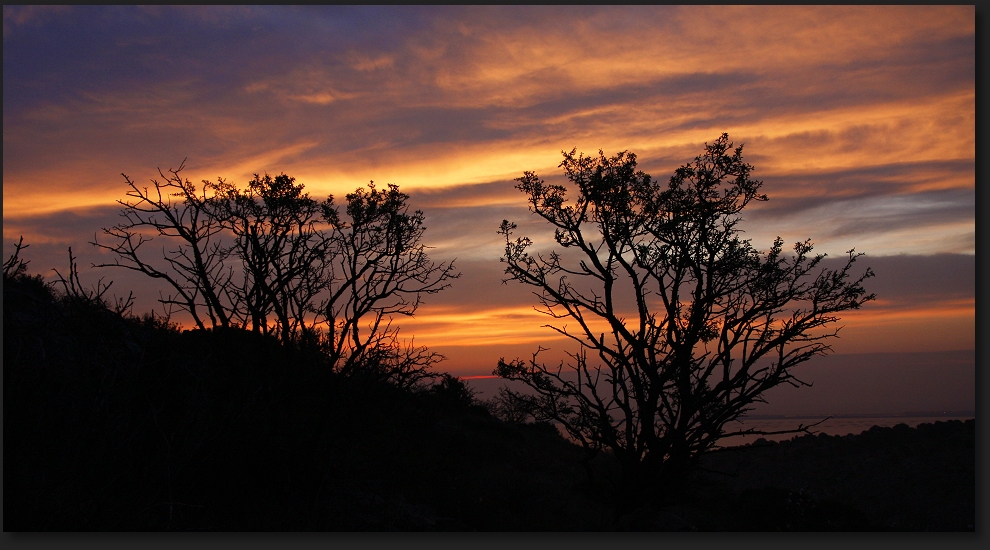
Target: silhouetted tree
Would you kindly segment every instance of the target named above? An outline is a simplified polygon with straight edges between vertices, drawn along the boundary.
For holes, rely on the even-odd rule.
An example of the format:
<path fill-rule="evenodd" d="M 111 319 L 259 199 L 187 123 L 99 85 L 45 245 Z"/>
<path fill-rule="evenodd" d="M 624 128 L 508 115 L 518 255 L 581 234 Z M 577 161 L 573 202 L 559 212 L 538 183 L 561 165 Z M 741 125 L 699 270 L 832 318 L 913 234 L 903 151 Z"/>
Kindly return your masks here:
<path fill-rule="evenodd" d="M 569 205 L 565 186 L 549 185 L 528 171 L 516 187 L 528 196 L 530 210 L 555 228 L 555 241 L 566 250 L 533 255 L 530 238 L 511 238 L 516 225 L 504 220 L 499 231 L 506 239 L 504 258 L 508 278 L 535 287 L 545 314 L 570 324 L 549 327 L 580 345 L 569 361 L 554 367 L 533 360 L 500 360 L 494 374 L 526 383 L 535 393 L 505 392 L 539 420 L 554 420 L 590 451 L 610 450 L 621 465 L 628 491 L 654 499 L 670 493 L 702 453 L 714 447 L 719 438 L 761 430 L 733 431 L 729 426 L 768 390 L 781 384 L 806 385 L 792 374 L 794 366 L 831 350 L 826 342 L 837 333 L 828 329 L 840 311 L 854 309 L 874 298 L 861 284 L 872 272 L 851 279 L 850 271 L 859 254 L 849 251 L 845 266 L 838 270 L 816 269 L 824 255 L 811 255 L 811 241 L 796 243 L 793 255 L 785 255 L 780 237 L 762 254 L 740 236 L 740 213 L 750 202 L 768 200 L 759 192 L 762 182 L 750 178 L 753 167 L 742 160 L 742 146 L 733 151 L 725 133 L 690 164 L 680 167 L 665 187 L 637 169 L 635 154 L 624 152 L 610 158 L 565 153 L 561 166 L 577 191 L 577 199 Z"/>
<path fill-rule="evenodd" d="M 347 195 L 343 216 L 331 196 L 319 203 L 288 175 L 256 175 L 244 190 L 219 178 L 215 184 L 204 180 L 201 190 L 180 177 L 182 165 L 167 175 L 159 171 L 164 181 L 152 180 L 153 189 L 140 188 L 125 175 L 130 200 L 120 201 L 124 221 L 103 232 L 115 240 L 115 244 L 93 244 L 117 254 L 115 261 L 97 267 L 125 267 L 168 282 L 175 293 L 158 300 L 166 307 L 176 306 L 190 314 L 199 328 L 235 326 L 275 336 L 284 343 L 305 342 L 321 346 L 338 372 L 350 374 L 357 370 L 407 386 L 416 382 L 442 357 L 422 347 L 402 343 L 392 320 L 395 315 L 414 315 L 424 294 L 440 292 L 457 276 L 452 262 L 438 263 L 431 261 L 421 240 L 425 230 L 423 212 L 409 212 L 408 196 L 390 184 L 387 190 L 376 189 L 374 182 Z M 164 266 L 155 266 L 142 247 L 156 236 L 167 237 L 175 248 L 162 247 Z"/>
<path fill-rule="evenodd" d="M 122 174 L 130 189 L 127 193 L 128 199 L 117 201 L 124 207 L 120 214 L 125 220 L 110 228 L 104 228 L 102 232 L 116 242 L 107 246 L 94 240 L 93 244 L 117 255 L 113 263 L 99 264 L 95 267 L 120 267 L 136 271 L 168 283 L 175 293 L 159 298 L 168 316 L 174 306 L 188 313 L 199 328 L 231 326 L 230 314 L 241 306 L 233 283 L 234 269 L 228 262 L 233 252 L 232 246 L 223 244 L 222 238 L 225 228 L 222 220 L 215 212 L 216 188 L 206 181 L 200 190 L 180 176 L 184 163 L 166 175 L 159 169 L 163 181 L 152 179 L 152 188 L 140 187 L 127 176 Z M 148 256 L 154 257 L 155 253 L 146 251 L 147 244 L 157 237 L 165 237 L 169 245 L 162 245 L 161 254 L 164 265 L 151 261 Z"/>
<path fill-rule="evenodd" d="M 498 394 L 485 401 L 484 404 L 492 416 L 504 422 L 512 424 L 521 424 L 535 417 L 536 413 L 533 404 L 530 400 L 522 400 L 517 397 L 517 394 L 505 387 L 498 389 Z"/>
<path fill-rule="evenodd" d="M 425 231 L 424 216 L 421 211 L 410 212 L 407 202 L 409 197 L 392 184 L 378 190 L 372 181 L 367 188 L 360 188 L 346 196 L 345 218 L 328 203 L 324 203 L 324 218 L 328 224 L 334 251 L 327 265 L 331 283 L 316 309 L 323 326 L 327 327 L 331 354 L 347 359 L 341 363 L 341 372 L 346 374 L 358 366 L 365 369 L 372 364 L 382 365 L 412 382 L 424 373 L 418 366 L 436 362 L 440 356 L 414 344 L 402 345 L 397 338 L 398 327 L 392 325 L 394 316 L 412 316 L 418 308 L 424 294 L 434 294 L 449 286 L 449 281 L 459 276 L 452 263 L 435 263 L 429 257 L 421 241 Z"/>
<path fill-rule="evenodd" d="M 27 268 L 29 262 L 24 260 L 20 256 L 21 251 L 31 246 L 23 244 L 23 235 L 15 245 L 15 249 L 7 259 L 3 262 L 3 274 L 4 280 L 25 276 Z"/>
<path fill-rule="evenodd" d="M 132 291 L 128 291 L 128 296 L 124 298 L 115 295 L 111 303 L 106 296 L 114 281 L 104 283 L 104 278 L 100 278 L 94 287 L 88 289 L 84 287 L 79 278 L 78 266 L 71 247 L 68 248 L 69 266 L 67 277 L 62 275 L 57 269 L 53 269 L 63 288 L 63 300 L 112 312 L 121 317 L 127 317 L 131 316 L 135 296 Z"/>
<path fill-rule="evenodd" d="M 316 225 L 324 209 L 333 210 L 332 197 L 323 206 L 303 192 L 303 186 L 295 184 L 292 177 L 282 174 L 274 177 L 256 175 L 243 191 L 221 179 L 211 186 L 217 191 L 212 200 L 215 214 L 234 235 L 233 254 L 240 259 L 243 272 L 241 282 L 233 288 L 237 308 L 231 312 L 241 326 L 249 327 L 256 332 L 273 332 L 284 342 L 291 341 L 312 324 L 313 300 L 331 282 L 327 277 L 327 262 L 335 252 L 333 239 L 319 230 Z"/>

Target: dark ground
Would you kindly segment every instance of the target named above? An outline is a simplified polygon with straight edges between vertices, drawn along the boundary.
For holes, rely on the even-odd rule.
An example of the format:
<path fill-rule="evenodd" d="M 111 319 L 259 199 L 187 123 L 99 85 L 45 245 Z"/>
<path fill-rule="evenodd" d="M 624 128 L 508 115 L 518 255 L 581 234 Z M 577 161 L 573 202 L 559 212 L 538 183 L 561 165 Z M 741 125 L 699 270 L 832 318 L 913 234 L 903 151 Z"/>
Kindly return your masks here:
<path fill-rule="evenodd" d="M 409 392 L 381 383 L 336 377 L 309 354 L 243 331 L 179 333 L 148 320 L 124 319 L 102 308 L 59 298 L 35 279 L 22 278 L 4 283 L 4 531 L 138 531 L 155 530 L 268 531 L 572 531 L 644 530 L 853 531 L 858 530 L 973 531 L 975 522 L 975 422 L 943 422 L 917 427 L 876 428 L 856 436 L 806 436 L 782 443 L 763 443 L 706 455 L 684 503 L 661 510 L 646 508 L 618 514 L 612 494 L 616 470 L 606 456 L 591 462 L 592 481 L 582 463 L 583 451 L 567 442 L 550 425 L 516 425 L 500 422 L 455 387 Z"/>
<path fill-rule="evenodd" d="M 809 435 L 778 443 L 764 442 L 707 455 L 701 463 L 705 470 L 698 474 L 699 497 L 696 502 L 669 510 L 683 519 L 685 526 L 702 530 L 800 530 L 973 531 L 975 527 L 975 421 L 952 421 L 909 427 L 903 424 L 888 428 L 874 427 L 860 434 L 843 436 Z"/>

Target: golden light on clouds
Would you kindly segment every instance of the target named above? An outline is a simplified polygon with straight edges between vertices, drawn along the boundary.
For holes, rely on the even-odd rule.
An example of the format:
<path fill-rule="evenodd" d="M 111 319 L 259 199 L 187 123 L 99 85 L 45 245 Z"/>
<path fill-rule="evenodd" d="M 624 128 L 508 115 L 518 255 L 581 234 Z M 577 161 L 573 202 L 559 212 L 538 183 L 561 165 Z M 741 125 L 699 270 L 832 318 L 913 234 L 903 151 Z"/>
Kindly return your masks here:
<path fill-rule="evenodd" d="M 121 171 L 141 185 L 188 158 L 183 176 L 195 183 L 220 177 L 243 186 L 256 173 L 288 173 L 318 199 L 333 193 L 338 199 L 369 182 L 397 184 L 426 215 L 425 243 L 439 262 L 457 257 L 465 275 L 449 290 L 430 298 L 414 319 L 398 319 L 403 334 L 421 344 L 456 350 L 458 370 L 490 368 L 497 350 L 565 342 L 541 325 L 558 322 L 531 309 L 536 300 L 524 290 L 501 287 L 499 221 L 510 218 L 545 251 L 553 244 L 511 183 L 527 169 L 560 183 L 560 151 L 635 151 L 641 168 L 662 182 L 724 131 L 739 145 L 772 199 L 747 210 L 743 227 L 756 248 L 766 248 L 778 234 L 790 242 L 810 238 L 832 258 L 853 247 L 873 258 L 910 257 L 890 268 L 879 294 L 902 279 L 937 254 L 975 255 L 975 8 L 971 6 L 588 6 L 300 8 L 263 7 L 47 8 L 4 6 L 4 253 L 21 234 L 43 258 L 31 266 L 61 265 L 68 245 L 85 259 L 93 233 L 114 223 L 126 188 Z M 848 316 L 838 350 L 973 348 L 975 282 L 910 309 L 903 296 L 921 293 L 928 282 L 916 280 L 911 287 Z M 158 290 L 149 284 L 138 292 L 152 308 Z"/>
<path fill-rule="evenodd" d="M 761 128 L 755 125 L 739 129 L 738 134 L 755 136 L 753 141 L 759 143 L 759 154 L 768 158 L 762 172 L 776 171 L 785 173 L 795 171 L 829 170 L 912 161 L 955 159 L 969 159 L 975 156 L 975 92 L 964 92 L 922 103 L 905 101 L 869 107 L 860 106 L 770 120 Z M 845 135 L 853 139 L 841 139 Z"/>
<path fill-rule="evenodd" d="M 508 307 L 498 307 L 485 309 L 473 308 L 469 309 L 446 306 L 432 307 L 427 305 L 421 308 L 413 318 L 403 323 L 403 330 L 415 335 L 416 343 L 430 347 L 443 346 L 473 346 L 499 344 L 535 344 L 563 338 L 544 326 L 554 320 L 526 306 Z"/>
<path fill-rule="evenodd" d="M 500 25 L 512 11 L 482 10 L 453 24 L 442 15 L 429 30 L 409 35 L 394 52 L 346 50 L 338 54 L 287 62 L 288 74 L 251 81 L 239 89 L 263 102 L 254 109 L 281 105 L 287 116 L 271 119 L 239 111 L 236 102 L 217 108 L 197 107 L 198 80 L 192 76 L 161 86 L 132 87 L 106 92 L 84 92 L 70 111 L 54 102 L 24 111 L 25 120 L 56 119 L 70 125 L 89 146 L 100 143 L 99 134 L 119 125 L 128 133 L 175 128 L 210 146 L 189 146 L 191 179 L 224 177 L 239 180 L 259 171 L 291 171 L 317 194 L 345 192 L 370 180 L 398 183 L 411 190 L 510 179 L 526 169 L 552 169 L 560 149 L 638 151 L 642 156 L 694 149 L 726 130 L 761 156 L 763 173 L 820 170 L 889 163 L 974 156 L 975 90 L 949 90 L 920 97 L 882 99 L 873 89 L 900 85 L 898 75 L 884 75 L 884 60 L 921 35 L 945 40 L 973 34 L 972 10 L 923 7 L 721 7 L 600 11 L 587 17 L 544 27 L 530 20 L 520 25 Z M 477 132 L 493 136 L 456 141 L 427 139 L 409 125 L 367 143 L 349 138 L 365 112 L 376 125 L 376 113 L 396 110 L 451 109 L 479 114 Z M 14 216 L 105 202 L 110 181 L 84 183 L 96 196 L 90 200 L 68 183 L 47 186 L 48 202 L 34 194 L 36 167 L 12 170 L 5 166 L 5 215 Z M 750 95 L 775 88 L 789 96 L 811 95 L 852 93 L 847 86 L 865 86 L 867 101 L 784 109 L 739 101 L 739 92 Z M 294 113 L 286 102 L 320 108 L 340 106 L 329 118 L 318 113 Z M 365 78 L 357 80 L 321 63 L 335 58 Z M 846 81 L 821 80 L 815 67 L 842 75 Z M 134 173 L 133 163 L 118 158 L 115 168 Z M 180 160 L 160 156 L 143 170 Z M 706 114 L 727 119 L 697 124 Z M 53 181 L 69 179 L 72 173 L 63 169 Z M 70 146 L 70 157 L 91 154 Z M 857 60 L 844 73 L 843 60 Z M 16 131 L 38 132 L 20 124 Z M 563 111 L 552 105 L 570 102 Z"/>
<path fill-rule="evenodd" d="M 914 307 L 882 298 L 868 304 L 862 309 L 843 313 L 837 326 L 841 326 L 841 339 L 835 344 L 845 352 L 929 350 L 934 349 L 971 349 L 975 344 L 975 298 L 962 298 Z M 403 330 L 415 335 L 416 343 L 430 347 L 481 346 L 497 344 L 534 344 L 553 342 L 559 347 L 576 348 L 577 344 L 546 326 L 567 327 L 571 333 L 579 334 L 581 330 L 575 321 L 568 319 L 555 319 L 529 306 L 497 307 L 487 309 L 428 305 L 421 308 L 413 318 L 403 323 Z M 872 340 L 875 330 L 892 330 L 893 326 L 905 330 L 904 335 L 893 340 Z M 609 332 L 609 326 L 591 318 L 592 330 Z M 943 326 L 941 330 L 931 330 L 937 326 Z M 960 326 L 969 328 L 959 331 Z"/>
<path fill-rule="evenodd" d="M 975 299 L 967 298 L 916 308 L 891 308 L 881 299 L 859 311 L 849 312 L 842 316 L 840 338 L 834 342 L 833 347 L 837 353 L 942 351 L 975 349 L 976 330 L 975 321 Z"/>

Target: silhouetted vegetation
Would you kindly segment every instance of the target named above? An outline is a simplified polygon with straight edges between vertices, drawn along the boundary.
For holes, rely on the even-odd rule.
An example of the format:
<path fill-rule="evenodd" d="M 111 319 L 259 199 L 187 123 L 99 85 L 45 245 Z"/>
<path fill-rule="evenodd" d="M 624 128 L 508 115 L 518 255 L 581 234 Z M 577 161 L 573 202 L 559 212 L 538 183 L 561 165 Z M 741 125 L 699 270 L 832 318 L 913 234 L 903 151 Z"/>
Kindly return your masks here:
<path fill-rule="evenodd" d="M 739 417 L 767 389 L 781 383 L 801 384 L 788 369 L 824 351 L 834 314 L 872 299 L 849 274 L 857 255 L 852 252 L 844 269 L 811 274 L 822 256 L 809 257 L 811 244 L 799 243 L 793 258 L 783 258 L 780 240 L 762 257 L 736 234 L 737 215 L 760 188 L 724 136 L 662 188 L 635 168 L 635 156 L 566 157 L 563 166 L 582 192 L 577 208 L 565 206 L 563 186 L 547 186 L 530 172 L 519 181 L 535 212 L 556 226 L 558 244 L 584 252 L 584 261 L 567 268 L 568 254 L 530 257 L 528 239 L 510 240 L 514 225 L 503 222 L 509 275 L 540 288 L 548 313 L 576 320 L 584 333 L 558 330 L 584 346 L 573 356 L 575 380 L 534 360 L 499 362 L 498 374 L 530 384 L 536 396 L 504 389 L 484 403 L 456 376 L 431 370 L 439 355 L 401 342 L 392 317 L 414 314 L 423 295 L 441 291 L 456 276 L 452 263 L 433 263 L 426 253 L 422 212 L 409 213 L 406 194 L 370 185 L 347 196 L 343 215 L 330 197 L 317 203 L 289 175 L 257 176 L 242 190 L 220 179 L 198 189 L 173 170 L 150 190 L 131 183 L 121 223 L 105 231 L 115 244 L 93 243 L 116 254 L 115 265 L 166 281 L 172 293 L 161 296 L 162 313 L 133 314 L 134 296 L 110 297 L 111 281 L 85 287 L 71 247 L 66 271 L 54 283 L 28 273 L 22 238 L 3 264 L 4 356 L 5 527 L 10 530 L 972 530 L 974 522 L 974 422 L 871 431 L 853 438 L 808 437 L 712 452 L 726 422 Z M 640 314 L 638 329 L 623 320 L 613 288 L 628 283 Z M 189 316 L 197 328 L 183 331 L 173 320 L 175 307 Z M 605 284 L 601 292 L 574 286 L 582 276 Z M 585 316 L 606 320 L 612 343 L 600 332 Z M 588 348 L 607 364 L 608 371 L 588 366 Z M 158 258 L 146 246 L 157 237 L 167 242 Z M 588 225 L 599 228 L 601 241 L 586 241 Z M 665 304 L 657 314 L 649 308 L 657 295 Z"/>
<path fill-rule="evenodd" d="M 569 204 L 566 186 L 548 185 L 534 173 L 526 172 L 516 187 L 528 196 L 530 210 L 554 228 L 555 242 L 565 250 L 532 255 L 530 238 L 511 238 L 516 225 L 504 220 L 499 231 L 505 238 L 504 261 L 508 278 L 536 288 L 544 313 L 562 322 L 552 328 L 578 345 L 568 364 L 547 365 L 534 358 L 499 362 L 494 374 L 525 383 L 535 394 L 507 392 L 505 396 L 538 420 L 557 422 L 592 454 L 608 449 L 621 464 L 629 506 L 677 497 L 687 473 L 721 438 L 732 435 L 725 427 L 747 411 L 768 390 L 781 384 L 802 385 L 792 369 L 811 358 L 828 352 L 837 313 L 859 307 L 874 298 L 861 285 L 873 272 L 850 278 L 850 271 L 859 255 L 850 249 L 845 267 L 835 271 L 817 268 L 825 255 L 811 255 L 811 241 L 795 243 L 793 256 L 785 255 L 780 237 L 762 254 L 740 235 L 740 214 L 751 202 L 768 200 L 760 192 L 761 182 L 750 177 L 753 167 L 742 160 L 742 146 L 733 150 L 725 133 L 690 164 L 678 168 L 665 186 L 638 170 L 635 155 L 624 151 L 613 157 L 565 154 L 561 166 L 578 195 Z"/>
<path fill-rule="evenodd" d="M 435 385 L 411 389 L 373 377 L 345 376 L 331 369 L 321 350 L 283 343 L 275 336 L 234 328 L 182 331 L 156 315 L 133 317 L 92 289 L 79 291 L 28 274 L 18 250 L 4 265 L 4 518 L 7 531 L 159 530 L 972 530 L 974 522 L 975 437 L 973 421 L 872 430 L 857 437 L 810 436 L 706 454 L 687 484 L 690 489 L 676 506 L 624 505 L 619 463 L 607 452 L 588 462 L 582 448 L 564 439 L 552 425 L 497 421 L 459 379 L 444 374 Z"/>
<path fill-rule="evenodd" d="M 181 331 L 157 317 L 124 317 L 98 301 L 80 301 L 35 277 L 19 274 L 4 278 L 5 525 L 8 530 L 333 530 L 536 529 L 555 508 L 546 501 L 569 492 L 568 478 L 577 474 L 562 465 L 572 447 L 551 428 L 506 426 L 491 418 L 459 380 L 446 375 L 437 384 L 416 390 L 383 381 L 373 376 L 343 375 L 329 368 L 328 358 L 317 350 L 283 344 L 274 336 L 233 328 Z M 517 479 L 517 485 L 501 488 L 496 480 Z"/>
<path fill-rule="evenodd" d="M 96 267 L 123 267 L 166 282 L 172 293 L 159 299 L 169 318 L 173 307 L 188 314 L 199 329 L 239 327 L 278 338 L 284 344 L 304 342 L 321 347 L 334 370 L 346 374 L 357 371 L 410 386 L 424 380 L 441 357 L 427 349 L 401 342 L 393 317 L 414 315 L 424 294 L 440 292 L 457 276 L 452 263 L 434 263 L 421 242 L 425 228 L 422 212 L 409 212 L 407 197 L 394 184 L 383 190 L 372 184 L 347 195 L 343 216 L 331 195 L 321 202 L 311 198 L 291 176 L 256 175 L 244 190 L 222 179 L 202 182 L 200 189 L 180 176 L 182 165 L 151 181 L 152 188 L 141 187 L 124 175 L 130 189 L 122 202 L 122 222 L 103 231 L 111 244 L 94 241 L 94 245 L 114 253 L 117 260 Z M 148 244 L 163 239 L 160 249 Z"/>

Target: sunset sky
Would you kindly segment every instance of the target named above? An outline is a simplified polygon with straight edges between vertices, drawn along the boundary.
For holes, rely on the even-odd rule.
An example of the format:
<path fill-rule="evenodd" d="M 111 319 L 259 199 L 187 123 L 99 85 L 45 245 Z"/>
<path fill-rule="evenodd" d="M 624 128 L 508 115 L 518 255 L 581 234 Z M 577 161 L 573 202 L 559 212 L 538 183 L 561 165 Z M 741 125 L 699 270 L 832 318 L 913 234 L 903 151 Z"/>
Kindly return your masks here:
<path fill-rule="evenodd" d="M 780 397 L 781 411 L 823 413 L 950 409 L 975 409 L 975 11 L 974 6 L 788 7 L 246 7 L 242 8 L 3 7 L 3 256 L 23 234 L 31 270 L 49 276 L 66 265 L 68 246 L 79 256 L 85 282 L 114 278 L 114 290 L 134 289 L 144 312 L 154 307 L 159 288 L 126 272 L 88 269 L 103 258 L 88 243 L 101 228 L 115 224 L 126 187 L 121 172 L 142 183 L 187 159 L 183 175 L 194 182 L 220 177 L 244 185 L 254 173 L 291 174 L 315 197 L 341 196 L 370 181 L 397 184 L 426 215 L 426 242 L 436 260 L 454 259 L 463 276 L 446 292 L 428 298 L 414 319 L 401 320 L 402 334 L 449 357 L 440 368 L 462 376 L 490 375 L 499 357 L 528 357 L 539 344 L 559 352 L 567 346 L 545 327 L 529 288 L 501 284 L 499 221 L 511 219 L 544 250 L 552 244 L 512 181 L 527 169 L 559 182 L 561 150 L 636 152 L 642 169 L 662 181 L 725 131 L 752 165 L 771 201 L 748 208 L 742 227 L 757 248 L 766 249 L 779 234 L 787 243 L 810 238 L 833 259 L 855 247 L 878 275 L 867 284 L 878 300 L 844 316 L 835 355 L 807 366 L 816 387 Z"/>

